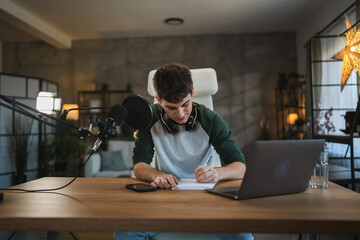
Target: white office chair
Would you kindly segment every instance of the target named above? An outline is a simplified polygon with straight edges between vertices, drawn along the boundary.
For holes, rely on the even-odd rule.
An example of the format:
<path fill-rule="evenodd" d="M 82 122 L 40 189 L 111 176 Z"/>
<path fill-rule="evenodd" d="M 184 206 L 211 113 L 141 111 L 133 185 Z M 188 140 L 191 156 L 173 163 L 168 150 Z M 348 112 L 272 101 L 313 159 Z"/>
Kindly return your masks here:
<path fill-rule="evenodd" d="M 211 68 L 205 68 L 201 69 L 190 69 L 193 81 L 194 87 L 194 97 L 193 101 L 197 103 L 202 104 L 209 108 L 209 109 L 213 110 L 213 105 L 212 96 L 217 92 L 218 88 L 217 78 L 215 70 Z M 204 233 L 205 234 L 195 233 L 197 234 L 189 233 L 159 233 L 151 239 L 156 240 L 184 240 L 188 239 L 197 240 L 217 240 L 218 238 L 213 235 Z M 149 74 L 148 79 L 148 92 L 150 96 L 154 97 L 155 104 L 157 101 L 155 97 L 156 93 L 153 84 L 153 78 L 156 70 L 152 70 Z M 213 163 L 213 167 L 221 167 L 220 159 L 218 155 L 214 150 L 215 155 Z M 153 163 L 150 165 L 154 166 Z"/>
<path fill-rule="evenodd" d="M 214 69 L 210 68 L 205 68 L 201 69 L 194 69 L 190 70 L 192 76 L 194 87 L 194 101 L 204 105 L 212 110 L 213 110 L 213 104 L 212 97 L 218 90 L 218 86 L 216 73 Z M 156 93 L 153 84 L 153 78 L 156 70 L 152 70 L 149 74 L 148 81 L 148 92 L 151 96 L 155 98 L 154 102 L 156 102 L 156 97 L 155 99 Z"/>

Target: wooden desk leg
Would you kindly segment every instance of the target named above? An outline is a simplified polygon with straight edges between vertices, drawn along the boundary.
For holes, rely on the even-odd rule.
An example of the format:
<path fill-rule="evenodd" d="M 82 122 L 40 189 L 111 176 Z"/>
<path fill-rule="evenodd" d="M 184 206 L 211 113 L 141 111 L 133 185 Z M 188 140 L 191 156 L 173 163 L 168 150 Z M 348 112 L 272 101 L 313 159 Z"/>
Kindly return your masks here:
<path fill-rule="evenodd" d="M 60 240 L 60 232 L 50 231 L 48 231 L 47 234 L 47 239 L 50 240 Z"/>

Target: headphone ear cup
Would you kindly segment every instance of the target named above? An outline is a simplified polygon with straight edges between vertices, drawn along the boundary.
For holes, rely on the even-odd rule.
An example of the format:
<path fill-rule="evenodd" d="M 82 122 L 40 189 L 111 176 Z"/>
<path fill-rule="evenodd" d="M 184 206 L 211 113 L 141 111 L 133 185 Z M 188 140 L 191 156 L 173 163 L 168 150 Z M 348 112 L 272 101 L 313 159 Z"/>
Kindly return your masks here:
<path fill-rule="evenodd" d="M 165 120 L 166 123 L 168 127 L 167 130 L 168 128 L 169 133 L 173 133 L 174 134 L 178 132 L 179 131 L 178 127 L 176 123 L 174 123 L 174 121 L 169 118 L 170 119 Z"/>
<path fill-rule="evenodd" d="M 193 129 L 194 123 L 193 125 L 194 119 L 195 118 L 191 115 L 190 115 L 188 120 L 186 124 L 185 123 L 185 127 L 186 131 L 191 131 Z"/>
<path fill-rule="evenodd" d="M 185 125 L 185 127 L 186 131 L 190 131 L 194 128 L 196 124 L 197 114 L 197 110 L 195 106 L 193 104 L 193 109 L 190 116 L 189 116 L 188 120 Z"/>
<path fill-rule="evenodd" d="M 165 127 L 169 133 L 175 134 L 176 133 L 179 131 L 178 127 L 171 118 L 168 117 L 163 109 L 161 109 L 160 116 L 162 122 Z"/>

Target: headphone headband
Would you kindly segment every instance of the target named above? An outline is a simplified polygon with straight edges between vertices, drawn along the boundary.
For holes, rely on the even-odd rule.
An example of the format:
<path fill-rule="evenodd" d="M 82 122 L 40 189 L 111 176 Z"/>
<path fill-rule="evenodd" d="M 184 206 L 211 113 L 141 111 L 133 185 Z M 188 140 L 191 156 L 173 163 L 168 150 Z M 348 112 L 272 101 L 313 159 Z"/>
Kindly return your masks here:
<path fill-rule="evenodd" d="M 179 131 L 178 124 L 174 121 L 168 116 L 163 108 L 162 108 L 160 112 L 160 118 L 163 124 L 169 133 L 175 134 L 176 133 Z M 186 131 L 190 131 L 194 128 L 196 124 L 197 114 L 197 109 L 193 103 L 193 106 L 192 111 L 186 123 L 184 124 L 185 126 Z"/>

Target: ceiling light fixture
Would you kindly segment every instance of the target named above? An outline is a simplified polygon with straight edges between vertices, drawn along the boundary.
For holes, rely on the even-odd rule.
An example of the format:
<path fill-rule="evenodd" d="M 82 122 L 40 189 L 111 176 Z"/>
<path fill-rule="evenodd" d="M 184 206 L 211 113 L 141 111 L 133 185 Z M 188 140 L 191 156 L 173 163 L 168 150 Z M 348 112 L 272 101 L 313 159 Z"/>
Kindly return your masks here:
<path fill-rule="evenodd" d="M 184 20 L 180 18 L 168 18 L 164 20 L 165 23 L 169 25 L 180 25 L 184 23 Z"/>

